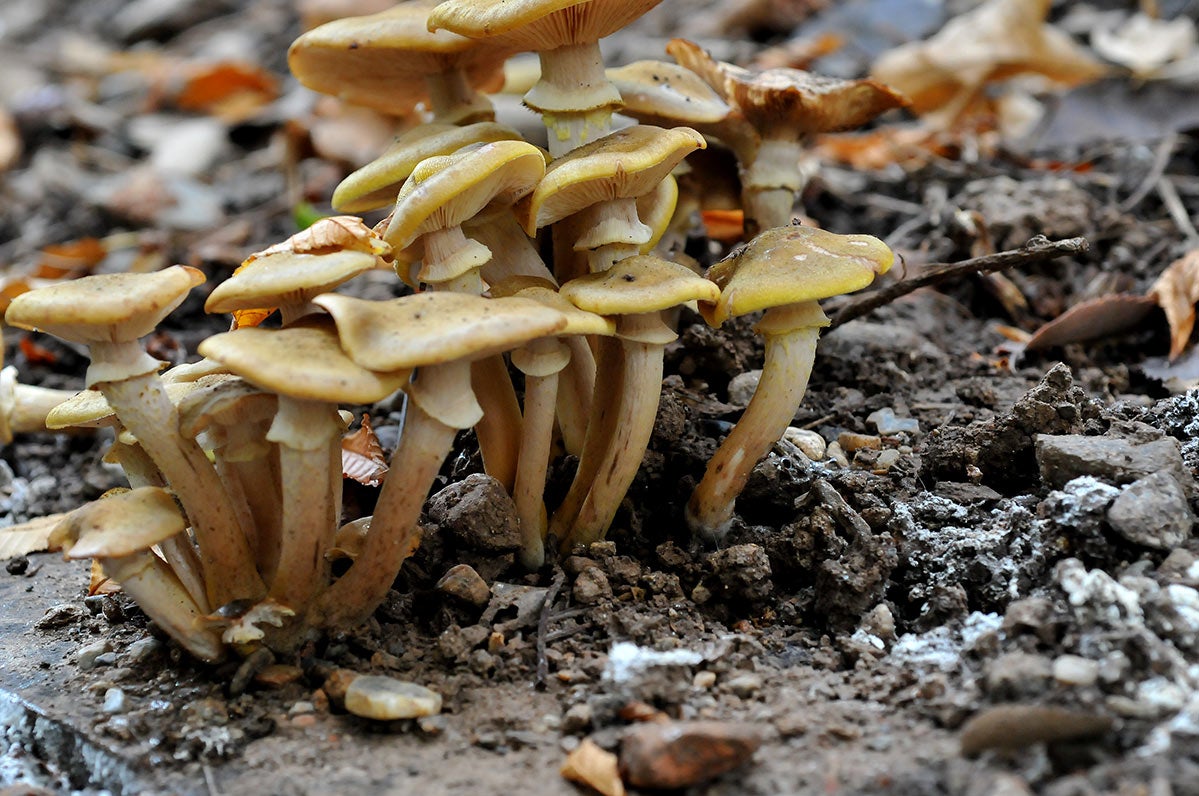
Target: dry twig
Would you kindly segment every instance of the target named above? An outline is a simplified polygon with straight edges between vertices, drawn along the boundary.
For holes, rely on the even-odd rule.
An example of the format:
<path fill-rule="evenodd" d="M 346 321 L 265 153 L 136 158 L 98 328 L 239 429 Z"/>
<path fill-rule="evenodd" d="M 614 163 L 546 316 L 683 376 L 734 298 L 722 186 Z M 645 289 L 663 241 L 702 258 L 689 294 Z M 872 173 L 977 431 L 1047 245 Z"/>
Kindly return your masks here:
<path fill-rule="evenodd" d="M 1004 270 L 1016 266 L 1030 265 L 1070 255 L 1078 254 L 1089 250 L 1089 242 L 1084 238 L 1080 237 L 1051 241 L 1043 236 L 1035 236 L 1019 249 L 1005 251 L 974 258 L 955 263 L 940 263 L 927 265 L 919 276 L 903 280 L 860 297 L 841 308 L 832 319 L 831 329 L 858 318 L 919 288 L 938 284 L 971 273 L 986 273 Z"/>

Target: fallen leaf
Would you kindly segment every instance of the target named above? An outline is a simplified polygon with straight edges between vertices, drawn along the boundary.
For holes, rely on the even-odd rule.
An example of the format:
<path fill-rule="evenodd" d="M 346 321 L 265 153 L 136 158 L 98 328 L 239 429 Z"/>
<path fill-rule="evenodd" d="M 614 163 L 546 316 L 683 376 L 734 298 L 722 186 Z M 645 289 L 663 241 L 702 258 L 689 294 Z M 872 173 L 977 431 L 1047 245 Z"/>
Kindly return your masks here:
<path fill-rule="evenodd" d="M 1183 352 L 1190 338 L 1195 322 L 1195 304 L 1199 299 L 1199 249 L 1194 249 L 1169 265 L 1147 293 L 1165 312 L 1171 335 L 1170 359 L 1174 360 Z"/>
<path fill-rule="evenodd" d="M 33 275 L 37 277 L 50 279 L 79 276 L 88 273 L 103 261 L 109 251 L 102 241 L 92 237 L 88 237 L 64 243 L 48 245 L 41 250 L 41 257 Z"/>
<path fill-rule="evenodd" d="M 209 113 L 231 122 L 242 121 L 249 117 L 262 106 L 274 100 L 278 95 L 278 81 L 270 72 L 255 65 L 235 62 L 223 62 L 197 68 L 191 75 L 175 100 L 178 107 L 184 110 Z"/>
<path fill-rule="evenodd" d="M 342 461 L 343 475 L 365 485 L 375 487 L 380 485 L 388 470 L 387 458 L 377 436 L 372 429 L 369 416 L 364 414 L 360 428 L 342 438 Z"/>
<path fill-rule="evenodd" d="M 1092 340 L 1124 332 L 1134 327 L 1145 317 L 1155 304 L 1154 297 L 1123 293 L 1104 296 L 1079 303 L 1037 329 L 1025 343 L 1026 350 L 1036 350 Z"/>
<path fill-rule="evenodd" d="M 1116 26 L 1100 24 L 1092 33 L 1091 43 L 1096 52 L 1105 58 L 1128 68 L 1137 79 L 1152 79 L 1168 64 L 1184 59 L 1196 50 L 1197 36 L 1195 21 L 1184 15 L 1169 20 L 1150 17 L 1143 13 L 1136 13 Z"/>
<path fill-rule="evenodd" d="M 48 349 L 36 343 L 27 336 L 23 336 L 19 342 L 19 347 L 26 360 L 31 364 L 38 365 L 52 365 L 57 362 L 57 355 Z"/>
<path fill-rule="evenodd" d="M 711 239 L 727 243 L 740 241 L 744 234 L 744 214 L 742 210 L 714 210 L 702 210 L 700 214 L 707 236 Z"/>
<path fill-rule="evenodd" d="M 276 253 L 319 254 L 341 251 L 359 251 L 383 257 L 391 253 L 391 247 L 358 217 L 345 215 L 320 218 L 308 227 L 285 240 L 253 254 L 246 260 L 243 266 L 262 256 Z"/>
<path fill-rule="evenodd" d="M 60 513 L 42 517 L 0 529 L 0 559 L 6 559 L 31 553 L 52 551 L 58 548 L 50 543 L 50 533 L 66 514 Z"/>
<path fill-rule="evenodd" d="M 118 582 L 110 578 L 104 573 L 102 568 L 98 561 L 93 559 L 90 566 L 88 596 L 92 596 L 117 593 L 121 588 Z"/>
<path fill-rule="evenodd" d="M 878 57 L 870 75 L 904 93 L 911 101 L 911 109 L 920 116 L 941 112 L 934 120 L 937 126 L 948 127 L 979 99 L 985 86 L 1018 75 L 1038 75 L 1066 88 L 1095 80 L 1107 73 L 1108 68 L 1063 32 L 1045 22 L 1053 0 L 989 0 L 973 10 L 950 20 L 938 33 L 924 41 L 906 43 Z"/>
<path fill-rule="evenodd" d="M 254 308 L 250 309 L 234 310 L 232 314 L 233 318 L 232 329 L 248 328 L 258 326 L 276 310 L 276 308 Z"/>
<path fill-rule="evenodd" d="M 591 788 L 604 796 L 623 796 L 626 792 L 618 771 L 618 759 L 615 754 L 605 751 L 589 738 L 586 738 L 569 754 L 561 766 L 560 773 L 565 779 Z"/>

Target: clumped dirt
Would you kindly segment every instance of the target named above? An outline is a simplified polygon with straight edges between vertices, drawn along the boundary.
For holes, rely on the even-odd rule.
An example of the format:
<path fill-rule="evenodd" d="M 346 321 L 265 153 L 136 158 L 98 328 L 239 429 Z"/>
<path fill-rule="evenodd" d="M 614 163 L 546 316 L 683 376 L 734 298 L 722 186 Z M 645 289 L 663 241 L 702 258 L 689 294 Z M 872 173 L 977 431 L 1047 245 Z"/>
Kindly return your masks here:
<path fill-rule="evenodd" d="M 1155 195 L 1120 210 L 1144 177 L 1141 162 L 1114 144 L 1087 151 L 1088 170 L 1047 175 L 1024 154 L 1004 152 L 985 162 L 933 160 L 915 171 L 841 172 L 830 166 L 809 189 L 804 206 L 827 229 L 885 237 L 915 270 L 925 262 L 964 260 L 984 237 L 994 249 L 1017 248 L 1034 235 L 1089 238 L 1087 254 L 1007 275 L 1029 302 L 1009 313 L 994 280 L 973 276 L 905 297 L 824 337 L 807 397 L 792 425 L 814 431 L 843 452 L 815 463 L 784 441 L 754 470 L 731 533 L 716 546 L 691 541 L 681 520 L 682 508 L 710 456 L 741 411 L 729 382 L 762 364 L 750 318 L 714 331 L 683 310 L 649 452 L 606 541 L 575 550 L 538 574 L 518 568 L 513 510 L 483 475 L 470 433 L 462 436 L 426 509 L 425 541 L 376 615 L 362 628 L 312 644 L 294 658 L 205 667 L 188 660 L 121 594 L 85 597 L 86 570 L 43 556 L 12 560 L 1 579 L 6 749 L 0 782 L 143 793 L 418 793 L 573 792 L 556 769 L 583 737 L 614 751 L 638 715 L 750 723 L 763 739 L 751 765 L 687 792 L 708 794 L 849 793 L 1199 793 L 1199 547 L 1190 535 L 1199 455 L 1199 397 L 1172 394 L 1141 365 L 1169 349 L 1164 322 L 1156 315 L 1130 334 L 1043 353 L 1015 351 L 1000 325 L 1033 328 L 1105 285 L 1141 292 L 1188 245 Z M 138 155 L 121 122 L 95 123 L 69 102 L 47 111 L 30 101 L 18 115 L 28 152 L 3 184 L 5 259 L 18 262 L 46 243 L 139 226 L 82 196 L 87 179 L 54 183 L 35 175 L 36 163 L 66 163 L 92 177 L 107 176 L 99 151 Z M 246 253 L 288 234 L 282 154 L 262 155 L 285 121 L 279 108 L 229 132 L 242 172 L 225 163 L 205 180 L 222 197 L 221 224 L 250 218 L 250 228 L 152 233 L 168 261 L 194 261 L 218 280 Z M 2 451 L 0 505 L 9 523 L 72 508 L 121 482 L 119 471 L 101 462 L 102 437 L 21 437 Z M 288 3 L 224 4 L 211 22 L 170 17 L 124 35 L 194 53 L 218 30 L 238 29 L 262 52 L 280 53 L 298 29 Z M 390 675 L 429 686 L 444 696 L 442 715 L 418 721 L 371 723 L 343 712 L 344 671 Z M 42 335 L 28 338 L 54 354 L 53 364 L 31 361 L 10 329 L 5 351 L 26 382 L 76 387 L 87 361 Z M 171 317 L 163 339 L 185 357 L 224 320 L 204 316 L 198 295 Z M 1183 202 L 1194 218 L 1196 142 L 1183 135 L 1162 172 L 1181 179 Z M 320 209 L 345 166 L 309 158 L 293 168 Z M 613 51 L 661 40 L 672 20 L 659 12 Z M 120 42 L 98 11 L 58 32 Z M 368 407 L 385 446 L 395 446 L 399 406 Z M 484 578 L 486 594 L 441 579 L 461 563 Z M 550 503 L 564 495 L 575 463 L 566 457 L 551 472 Z M 1125 520 L 1124 493 L 1148 508 L 1140 526 Z M 687 245 L 710 261 L 724 250 L 697 234 Z M 348 484 L 347 498 L 368 512 L 374 490 Z M 75 745 L 54 745 L 47 720 Z M 1081 154 L 1068 148 L 1050 154 L 1063 163 Z M 45 55 L 34 64 L 62 78 Z"/>

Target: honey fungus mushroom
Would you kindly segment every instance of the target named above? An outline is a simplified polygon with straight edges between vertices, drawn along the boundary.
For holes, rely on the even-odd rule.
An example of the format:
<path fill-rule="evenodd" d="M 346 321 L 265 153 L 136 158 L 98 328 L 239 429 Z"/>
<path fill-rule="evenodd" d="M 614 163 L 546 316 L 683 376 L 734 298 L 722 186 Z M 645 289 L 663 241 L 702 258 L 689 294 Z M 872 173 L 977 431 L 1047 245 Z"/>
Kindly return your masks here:
<path fill-rule="evenodd" d="M 85 382 L 102 392 L 123 425 L 130 431 L 176 492 L 194 532 L 202 561 L 209 604 L 217 607 L 233 600 L 258 598 L 265 590 L 248 546 L 249 529 L 242 528 L 225 488 L 199 445 L 178 433 L 178 414 L 157 374 L 163 363 L 148 355 L 137 340 L 146 335 L 204 279 L 200 271 L 184 266 L 174 266 L 157 272 L 92 275 L 30 291 L 15 298 L 5 314 L 6 323 L 22 328 L 42 330 L 66 340 L 87 345 L 91 359 Z"/>
<path fill-rule="evenodd" d="M 292 45 L 287 56 L 292 73 L 308 88 L 389 114 L 406 115 L 419 103 L 427 102 L 435 121 L 464 124 L 495 119 L 491 102 L 480 91 L 497 91 L 503 84 L 502 63 L 512 50 L 445 32 L 430 32 L 425 21 L 436 0 L 408 0 L 380 13 L 334 20 L 304 33 Z"/>
<path fill-rule="evenodd" d="M 753 468 L 783 434 L 801 403 L 811 371 L 820 330 L 829 324 L 818 300 L 862 289 L 890 268 L 895 256 L 882 241 L 867 235 L 840 235 L 815 228 L 793 225 L 767 230 L 730 257 L 710 267 L 707 276 L 722 288 L 717 302 L 699 304 L 707 322 L 717 327 L 730 317 L 766 310 L 755 329 L 765 338 L 765 359 L 761 380 L 744 413 L 710 461 L 686 508 L 686 520 L 694 534 L 709 539 L 721 539 L 731 524 L 735 500 L 742 491 Z"/>

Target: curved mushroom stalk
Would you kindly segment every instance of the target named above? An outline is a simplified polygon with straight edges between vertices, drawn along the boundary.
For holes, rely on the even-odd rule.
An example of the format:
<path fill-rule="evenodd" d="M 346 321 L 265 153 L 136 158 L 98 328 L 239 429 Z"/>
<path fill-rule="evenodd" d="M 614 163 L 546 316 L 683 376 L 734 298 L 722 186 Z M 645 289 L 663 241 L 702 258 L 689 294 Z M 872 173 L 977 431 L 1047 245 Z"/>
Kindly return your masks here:
<path fill-rule="evenodd" d="M 563 549 L 568 550 L 576 544 L 587 544 L 603 539 L 614 518 L 622 500 L 638 471 L 651 437 L 660 397 L 665 345 L 678 337 L 662 320 L 659 311 L 648 314 L 622 318 L 618 328 L 620 340 L 620 392 L 612 435 L 594 469 L 595 474 L 578 514 L 562 542 Z M 606 368 L 602 361 L 599 366 L 602 373 Z"/>
<path fill-rule="evenodd" d="M 14 366 L 0 367 L 0 445 L 11 443 L 14 434 L 21 433 L 47 431 L 46 416 L 58 405 L 76 395 L 75 391 L 61 390 L 23 384 L 19 383 L 17 370 Z M 0 365 L 4 357 L 0 352 Z"/>
<path fill-rule="evenodd" d="M 760 382 L 746 410 L 707 465 L 705 474 L 686 507 L 686 520 L 693 533 L 709 540 L 722 539 L 731 524 L 736 498 L 744 488 L 753 469 L 783 435 L 801 404 L 811 372 L 820 330 L 830 322 L 814 300 L 805 304 L 769 309 L 758 329 L 765 334 L 765 361 Z M 796 326 L 791 330 L 772 334 L 765 330 L 785 319 Z"/>
<path fill-rule="evenodd" d="M 350 628 L 364 622 L 384 599 L 405 560 L 415 552 L 421 537 L 419 517 L 426 498 L 444 460 L 450 453 L 457 431 L 473 427 L 484 414 L 471 391 L 470 363 L 464 361 L 420 369 L 415 380 L 407 389 L 411 399 L 398 446 L 392 457 L 366 536 L 352 566 L 317 600 L 313 613 L 316 623 L 327 628 Z"/>

